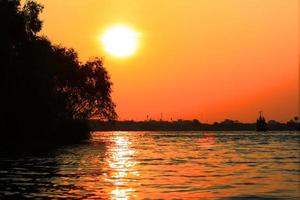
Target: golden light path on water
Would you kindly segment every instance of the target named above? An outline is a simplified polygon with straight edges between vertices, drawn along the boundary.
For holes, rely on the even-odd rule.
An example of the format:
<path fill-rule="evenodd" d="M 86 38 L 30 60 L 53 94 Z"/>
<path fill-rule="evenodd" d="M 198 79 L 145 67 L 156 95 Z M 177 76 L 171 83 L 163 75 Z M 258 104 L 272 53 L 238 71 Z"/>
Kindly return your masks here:
<path fill-rule="evenodd" d="M 107 162 L 110 168 L 111 174 L 104 174 L 106 180 L 113 183 L 115 187 L 110 193 L 113 200 L 114 199 L 121 200 L 128 199 L 129 195 L 134 192 L 134 188 L 128 187 L 130 185 L 130 181 L 131 177 L 139 176 L 139 173 L 133 169 L 136 163 L 133 159 L 135 152 L 134 150 L 130 148 L 131 143 L 126 135 L 122 135 L 117 133 L 113 139 L 114 143 L 112 147 L 108 153 L 109 156 Z"/>

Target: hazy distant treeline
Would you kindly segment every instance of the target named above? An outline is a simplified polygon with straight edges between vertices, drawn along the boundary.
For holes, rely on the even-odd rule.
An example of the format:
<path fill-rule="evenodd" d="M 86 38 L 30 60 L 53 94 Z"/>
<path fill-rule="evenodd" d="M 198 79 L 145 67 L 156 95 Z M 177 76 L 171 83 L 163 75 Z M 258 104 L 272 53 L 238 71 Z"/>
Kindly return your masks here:
<path fill-rule="evenodd" d="M 244 123 L 234 120 L 227 119 L 221 122 L 216 122 L 212 124 L 198 122 L 195 118 L 194 120 L 188 120 L 166 121 L 158 121 L 154 120 L 144 121 L 117 121 L 105 122 L 97 120 L 90 120 L 89 124 L 92 130 L 117 131 L 140 131 L 138 130 L 147 131 L 195 131 L 199 130 L 216 131 L 253 131 L 257 128 L 255 123 Z M 272 120 L 268 121 L 268 127 L 270 131 L 276 130 L 279 131 L 292 131 L 299 130 L 300 126 L 299 122 L 293 119 L 287 122 L 288 123 L 283 123 Z"/>

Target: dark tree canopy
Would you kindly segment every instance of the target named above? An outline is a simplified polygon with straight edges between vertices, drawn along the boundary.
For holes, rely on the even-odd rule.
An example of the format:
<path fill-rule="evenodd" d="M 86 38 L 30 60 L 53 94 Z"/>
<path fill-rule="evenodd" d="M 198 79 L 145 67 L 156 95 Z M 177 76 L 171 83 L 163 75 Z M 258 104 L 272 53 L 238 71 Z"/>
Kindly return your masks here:
<path fill-rule="evenodd" d="M 42 21 L 38 18 L 43 9 L 44 7 L 34 1 L 26 1 L 25 5 L 21 7 L 19 1 L 4 0 L 0 0 L 0 21 L 1 29 L 0 33 L 1 77 L 1 137 L 7 139 L 11 138 L 50 139 L 56 140 L 60 138 L 65 138 L 65 140 L 83 137 L 88 130 L 85 121 L 91 118 L 98 118 L 104 120 L 114 120 L 117 116 L 115 110 L 115 106 L 111 98 L 111 83 L 109 75 L 104 67 L 101 59 L 95 58 L 85 63 L 81 63 L 75 50 L 52 44 L 46 37 L 37 35 L 42 27 Z"/>

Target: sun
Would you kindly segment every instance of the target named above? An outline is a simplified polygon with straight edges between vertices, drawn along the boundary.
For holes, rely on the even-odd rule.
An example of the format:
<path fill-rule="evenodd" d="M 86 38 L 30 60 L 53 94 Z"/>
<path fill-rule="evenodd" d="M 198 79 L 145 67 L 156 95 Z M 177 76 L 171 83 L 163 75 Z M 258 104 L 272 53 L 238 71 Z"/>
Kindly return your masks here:
<path fill-rule="evenodd" d="M 128 26 L 124 25 L 114 25 L 109 28 L 102 34 L 100 39 L 105 51 L 110 54 L 117 57 L 127 57 L 135 53 L 138 46 L 138 33 Z"/>

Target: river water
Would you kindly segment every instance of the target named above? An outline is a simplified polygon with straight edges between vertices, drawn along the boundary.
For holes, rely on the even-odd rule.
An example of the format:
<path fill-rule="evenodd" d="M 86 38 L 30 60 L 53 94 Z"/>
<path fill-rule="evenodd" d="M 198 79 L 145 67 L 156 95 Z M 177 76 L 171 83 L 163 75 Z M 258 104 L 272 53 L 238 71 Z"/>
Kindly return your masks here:
<path fill-rule="evenodd" d="M 161 199 L 294 199 L 300 199 L 300 132 L 269 132 L 265 133 L 247 132 L 95 132 L 89 141 L 81 144 L 66 146 L 50 152 L 33 154 L 27 153 L 12 156 L 0 155 L 1 160 L 0 167 L 0 199 L 9 198 L 22 199 L 26 198 L 43 199 Z"/>

